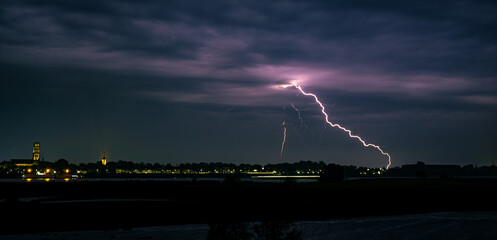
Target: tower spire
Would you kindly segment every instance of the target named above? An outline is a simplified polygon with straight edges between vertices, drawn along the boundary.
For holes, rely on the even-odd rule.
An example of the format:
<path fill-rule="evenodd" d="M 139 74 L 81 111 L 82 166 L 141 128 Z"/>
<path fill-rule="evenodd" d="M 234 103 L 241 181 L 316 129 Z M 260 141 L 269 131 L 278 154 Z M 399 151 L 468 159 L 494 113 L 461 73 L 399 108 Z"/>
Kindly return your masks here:
<path fill-rule="evenodd" d="M 40 156 L 40 142 L 34 142 L 33 149 L 33 160 L 35 161 L 39 160 Z"/>
<path fill-rule="evenodd" d="M 101 162 L 102 160 L 102 165 L 105 166 L 107 162 L 106 159 L 106 153 L 104 152 L 102 158 Z"/>

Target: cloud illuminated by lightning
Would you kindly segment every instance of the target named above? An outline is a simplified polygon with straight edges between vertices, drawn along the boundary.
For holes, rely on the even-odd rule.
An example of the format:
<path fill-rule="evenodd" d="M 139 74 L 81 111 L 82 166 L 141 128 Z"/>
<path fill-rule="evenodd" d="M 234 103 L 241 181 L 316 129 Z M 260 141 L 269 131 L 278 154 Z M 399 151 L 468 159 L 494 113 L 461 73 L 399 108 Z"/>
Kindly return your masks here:
<path fill-rule="evenodd" d="M 321 111 L 325 117 L 325 119 L 326 123 L 333 127 L 339 128 L 340 129 L 348 133 L 349 137 L 354 138 L 360 141 L 364 147 L 371 147 L 375 148 L 381 152 L 381 154 L 388 157 L 388 165 L 386 166 L 387 170 L 390 167 L 391 163 L 391 156 L 387 153 L 385 152 L 377 145 L 369 143 L 366 143 L 360 136 L 352 134 L 351 130 L 345 128 L 338 124 L 330 122 L 328 114 L 325 112 L 325 108 L 323 104 L 319 101 L 318 97 L 314 94 L 305 92 L 301 87 L 302 86 L 298 85 L 296 80 L 295 80 L 290 84 L 281 85 L 280 87 L 285 88 L 294 87 L 298 90 L 304 95 L 308 96 L 312 96 L 314 98 L 315 102 L 319 104 L 321 108 Z"/>

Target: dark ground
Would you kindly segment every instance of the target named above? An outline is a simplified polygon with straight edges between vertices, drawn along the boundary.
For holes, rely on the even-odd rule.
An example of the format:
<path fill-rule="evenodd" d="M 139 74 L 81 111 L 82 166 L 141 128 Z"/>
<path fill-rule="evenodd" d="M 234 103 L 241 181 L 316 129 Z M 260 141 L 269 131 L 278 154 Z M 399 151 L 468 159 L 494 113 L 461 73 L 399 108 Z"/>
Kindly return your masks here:
<path fill-rule="evenodd" d="M 339 182 L 340 183 L 289 183 L 285 184 L 240 182 L 228 184 L 213 182 L 124 181 L 48 182 L 0 182 L 0 207 L 1 217 L 0 234 L 63 231 L 129 229 L 138 227 L 181 224 L 245 221 L 258 221 L 283 219 L 292 221 L 315 220 L 369 216 L 381 216 L 422 213 L 458 211 L 497 211 L 497 179 L 376 179 Z"/>

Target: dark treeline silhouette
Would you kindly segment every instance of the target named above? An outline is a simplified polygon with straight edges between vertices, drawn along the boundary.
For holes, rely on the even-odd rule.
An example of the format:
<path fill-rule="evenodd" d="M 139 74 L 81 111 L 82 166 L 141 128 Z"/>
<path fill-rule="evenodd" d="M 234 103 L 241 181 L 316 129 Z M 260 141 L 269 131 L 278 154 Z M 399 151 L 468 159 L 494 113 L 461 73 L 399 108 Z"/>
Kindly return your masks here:
<path fill-rule="evenodd" d="M 321 173 L 320 176 L 319 180 L 322 182 L 336 182 L 343 181 L 345 176 L 344 167 L 339 165 L 333 164 L 328 164 Z"/>
<path fill-rule="evenodd" d="M 324 162 L 302 161 L 292 163 L 264 164 L 239 164 L 216 162 L 184 163 L 175 165 L 155 163 L 138 163 L 120 160 L 115 162 L 108 162 L 105 166 L 101 162 L 73 164 L 65 159 L 60 159 L 54 162 L 40 161 L 35 165 L 29 166 L 19 166 L 9 161 L 0 162 L 0 177 L 7 178 L 19 178 L 29 170 L 42 172 L 49 169 L 54 173 L 63 172 L 88 177 L 157 177 L 180 176 L 203 177 L 233 176 L 237 177 L 251 175 L 262 175 L 267 174 L 287 176 L 292 175 L 308 175 L 313 176 L 320 175 L 322 181 L 328 182 L 339 181 L 349 178 L 406 177 L 429 178 L 478 177 L 497 176 L 497 166 L 488 166 L 478 167 L 471 165 L 462 166 L 456 165 L 429 165 L 422 162 L 395 167 L 388 170 L 384 168 L 372 168 L 352 166 L 344 166 L 333 164 L 328 164 Z"/>
<path fill-rule="evenodd" d="M 267 165 L 255 164 L 239 164 L 216 162 L 185 163 L 174 165 L 170 164 L 148 163 L 136 163 L 129 161 L 108 162 L 104 167 L 100 162 L 94 163 L 83 163 L 78 166 L 79 172 L 84 172 L 87 176 L 102 175 L 118 175 L 122 176 L 147 175 L 151 176 L 166 175 L 185 175 L 220 176 L 231 175 L 239 176 L 249 174 L 265 174 L 288 175 L 319 175 L 326 165 L 326 163 L 322 162 L 303 161 L 292 163 L 266 164 Z"/>
<path fill-rule="evenodd" d="M 417 162 L 416 164 L 412 164 L 404 165 L 400 167 L 390 169 L 386 172 L 385 176 L 392 177 L 408 177 L 427 178 L 425 177 L 434 178 L 443 178 L 466 177 L 493 177 L 497 176 L 497 166 L 494 165 L 490 166 L 486 166 L 478 167 L 471 165 L 460 166 L 458 165 L 430 165 L 423 162 Z"/>
<path fill-rule="evenodd" d="M 71 163 L 65 159 L 60 159 L 54 162 L 46 161 L 39 161 L 36 165 L 30 166 L 18 166 L 10 161 L 4 161 L 0 163 L 0 177 L 18 177 L 22 174 L 27 172 L 28 169 L 32 169 L 34 173 L 35 170 L 44 171 L 49 168 L 53 172 L 65 172 L 69 173 L 76 174 L 80 166 Z"/>
<path fill-rule="evenodd" d="M 84 175 L 88 177 L 117 176 L 127 177 L 139 175 L 141 176 L 146 175 L 150 176 L 163 175 L 222 175 L 245 174 L 249 173 L 254 174 L 260 173 L 265 174 L 294 175 L 318 175 L 326 165 L 324 162 L 301 161 L 294 163 L 266 164 L 268 165 L 252 164 L 239 164 L 216 162 L 185 163 L 174 165 L 170 164 L 148 163 L 138 163 L 120 160 L 116 162 L 109 162 L 105 165 L 100 162 L 90 163 L 70 164 L 66 159 L 60 159 L 55 162 L 41 161 L 36 165 L 30 166 L 16 166 L 14 163 L 7 161 L 0 163 L 0 177 L 16 177 L 24 173 L 29 169 L 43 171 L 46 169 L 51 169 L 59 172 L 69 170 L 71 173 Z"/>

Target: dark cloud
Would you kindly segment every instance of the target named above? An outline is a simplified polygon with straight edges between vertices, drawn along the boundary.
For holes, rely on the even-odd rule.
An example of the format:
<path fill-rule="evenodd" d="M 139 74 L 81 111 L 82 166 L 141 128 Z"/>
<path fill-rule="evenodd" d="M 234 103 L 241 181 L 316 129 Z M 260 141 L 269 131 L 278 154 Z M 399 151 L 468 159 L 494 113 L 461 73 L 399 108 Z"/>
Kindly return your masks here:
<path fill-rule="evenodd" d="M 383 73 L 416 74 L 420 72 L 437 75 L 446 75 L 448 71 L 468 77 L 479 76 L 495 77 L 495 47 L 496 34 L 491 31 L 495 26 L 495 18 L 489 9 L 496 9 L 493 5 L 476 3 L 450 2 L 443 4 L 418 3 L 414 4 L 389 2 L 373 4 L 367 2 L 333 3 L 310 2 L 306 4 L 293 2 L 277 1 L 270 4 L 256 4 L 248 2 L 200 4 L 196 2 L 181 3 L 168 1 L 168 3 L 147 2 L 143 3 L 112 2 L 75 4 L 59 2 L 21 4 L 17 2 L 4 8 L 5 38 L 12 42 L 31 42 L 28 46 L 77 48 L 81 51 L 89 51 L 87 56 L 74 56 L 80 58 L 106 53 L 124 57 L 128 55 L 143 57 L 150 61 L 160 59 L 201 61 L 211 60 L 210 68 L 239 68 L 257 64 L 285 65 L 289 63 L 304 62 L 319 66 L 359 71 L 372 68 Z"/>

